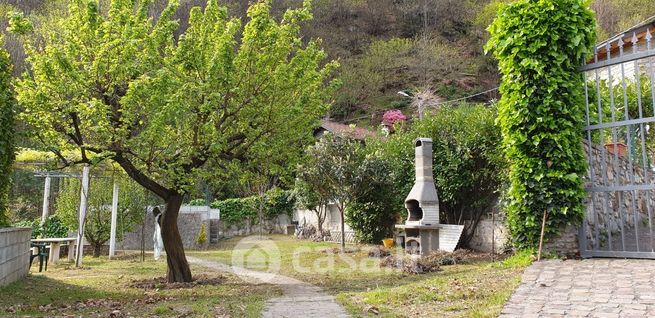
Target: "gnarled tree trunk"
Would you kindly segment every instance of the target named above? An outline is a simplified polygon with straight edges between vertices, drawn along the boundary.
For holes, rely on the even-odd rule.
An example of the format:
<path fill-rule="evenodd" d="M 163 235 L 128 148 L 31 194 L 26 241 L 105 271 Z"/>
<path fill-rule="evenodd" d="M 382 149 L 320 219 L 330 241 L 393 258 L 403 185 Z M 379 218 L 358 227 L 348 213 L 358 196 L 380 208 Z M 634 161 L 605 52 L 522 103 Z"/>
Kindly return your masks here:
<path fill-rule="evenodd" d="M 168 282 L 192 282 L 192 277 L 188 263 L 186 259 L 182 241 L 179 231 L 177 222 L 180 208 L 184 197 L 180 194 L 173 194 L 166 201 L 166 208 L 162 218 L 162 237 L 167 257 L 167 266 L 168 264 L 167 278 Z"/>
<path fill-rule="evenodd" d="M 91 244 L 93 248 L 93 257 L 96 258 L 100 257 L 100 256 L 102 252 L 103 243 L 97 244 L 99 243 L 91 243 Z"/>

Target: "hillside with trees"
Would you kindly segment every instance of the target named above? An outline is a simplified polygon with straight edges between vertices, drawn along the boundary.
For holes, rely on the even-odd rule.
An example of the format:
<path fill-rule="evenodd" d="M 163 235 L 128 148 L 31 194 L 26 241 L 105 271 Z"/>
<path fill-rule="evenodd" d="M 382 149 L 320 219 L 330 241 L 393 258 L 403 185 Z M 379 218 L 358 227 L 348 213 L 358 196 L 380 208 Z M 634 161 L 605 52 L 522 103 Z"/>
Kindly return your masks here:
<path fill-rule="evenodd" d="M 499 97 L 493 89 L 498 86 L 499 77 L 494 60 L 485 55 L 482 47 L 489 37 L 486 28 L 492 20 L 497 10 L 506 0 L 315 0 L 314 5 L 314 19 L 304 24 L 302 34 L 305 40 L 320 38 L 329 58 L 339 60 L 342 67 L 336 75 L 342 80 L 342 86 L 333 96 L 334 102 L 329 114 L 332 119 L 374 128 L 381 122 L 384 111 L 391 109 L 401 109 L 411 117 L 417 110 L 411 108 L 411 98 L 397 94 L 402 91 L 412 94 L 429 91 L 429 97 L 437 103 L 491 90 L 468 101 L 483 102 Z M 603 39 L 629 27 L 655 14 L 655 2 L 647 0 L 594 0 L 591 5 L 598 17 L 598 38 Z M 36 29 L 58 27 L 52 25 L 53 17 L 66 14 L 66 0 L 3 0 L 0 6 L 0 28 L 5 31 L 9 12 L 21 12 L 30 17 Z M 15 36 L 8 35 L 5 45 L 12 57 L 15 67 L 14 74 L 18 76 L 24 69 L 24 52 Z M 190 7 L 205 5 L 205 0 L 182 0 L 174 18 L 181 20 L 178 35 L 187 28 Z M 222 0 L 222 4 L 230 10 L 230 14 L 245 18 L 246 9 L 250 0 Z M 276 0 L 272 2 L 274 14 L 279 17 L 287 8 L 300 6 L 302 0 Z M 166 0 L 154 0 L 150 8 L 150 15 L 156 17 L 165 8 Z"/>

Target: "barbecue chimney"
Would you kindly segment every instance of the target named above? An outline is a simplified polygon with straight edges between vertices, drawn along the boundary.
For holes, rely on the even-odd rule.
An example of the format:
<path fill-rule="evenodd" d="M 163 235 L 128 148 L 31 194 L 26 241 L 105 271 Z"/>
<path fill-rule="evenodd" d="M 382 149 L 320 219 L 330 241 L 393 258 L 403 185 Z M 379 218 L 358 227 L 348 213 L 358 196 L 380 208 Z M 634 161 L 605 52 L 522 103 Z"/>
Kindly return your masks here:
<path fill-rule="evenodd" d="M 417 225 L 421 226 L 425 225 L 430 226 L 439 224 L 439 202 L 433 176 L 432 161 L 432 140 L 427 138 L 419 138 L 415 140 L 415 165 L 416 177 L 414 186 L 405 200 L 405 205 L 408 211 L 408 217 L 406 221 L 406 225 Z"/>

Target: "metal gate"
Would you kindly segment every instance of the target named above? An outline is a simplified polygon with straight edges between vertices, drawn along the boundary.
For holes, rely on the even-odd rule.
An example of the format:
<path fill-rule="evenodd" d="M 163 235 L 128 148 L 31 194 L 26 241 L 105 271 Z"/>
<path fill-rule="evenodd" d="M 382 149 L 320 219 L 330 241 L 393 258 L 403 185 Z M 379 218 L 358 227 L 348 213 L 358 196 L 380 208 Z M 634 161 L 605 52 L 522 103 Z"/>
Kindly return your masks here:
<path fill-rule="evenodd" d="M 617 37 L 602 44 L 595 50 L 593 59 L 579 70 L 585 75 L 586 116 L 585 139 L 584 143 L 589 167 L 586 184 L 588 196 L 586 217 L 580 230 L 579 240 L 581 257 L 592 257 L 655 258 L 653 219 L 655 215 L 655 178 L 653 161 L 655 152 L 655 51 L 651 34 L 647 29 L 641 33 L 636 32 Z"/>

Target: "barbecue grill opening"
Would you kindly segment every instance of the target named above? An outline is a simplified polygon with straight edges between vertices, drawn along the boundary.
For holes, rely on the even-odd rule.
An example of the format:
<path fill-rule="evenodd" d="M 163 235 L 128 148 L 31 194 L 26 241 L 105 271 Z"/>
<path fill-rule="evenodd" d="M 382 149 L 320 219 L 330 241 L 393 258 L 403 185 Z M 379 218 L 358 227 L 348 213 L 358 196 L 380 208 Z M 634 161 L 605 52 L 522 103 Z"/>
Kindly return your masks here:
<path fill-rule="evenodd" d="M 410 200 L 406 201 L 406 206 L 409 212 L 409 216 L 408 221 L 420 221 L 423 217 L 423 211 L 419 204 L 420 203 L 416 200 Z"/>
<path fill-rule="evenodd" d="M 420 254 L 420 245 L 419 241 L 413 239 L 406 242 L 406 249 L 407 253 L 411 254 L 416 255 Z"/>

